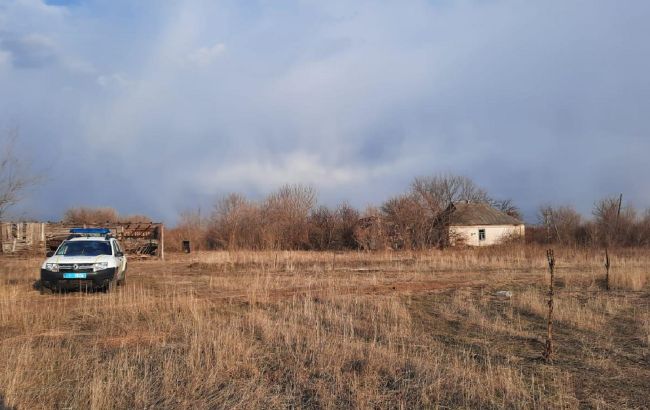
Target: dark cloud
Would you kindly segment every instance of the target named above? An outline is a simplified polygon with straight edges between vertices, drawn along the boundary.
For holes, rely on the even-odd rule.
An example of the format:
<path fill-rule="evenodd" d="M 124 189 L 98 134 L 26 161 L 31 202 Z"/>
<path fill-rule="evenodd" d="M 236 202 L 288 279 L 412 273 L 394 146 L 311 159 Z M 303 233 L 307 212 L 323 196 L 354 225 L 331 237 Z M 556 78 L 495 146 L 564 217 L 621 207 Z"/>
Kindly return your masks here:
<path fill-rule="evenodd" d="M 55 217 L 70 205 L 112 205 L 125 212 L 146 212 L 171 222 L 182 207 L 208 206 L 215 196 L 234 189 L 257 197 L 284 182 L 308 182 L 318 187 L 322 200 L 330 204 L 346 198 L 360 207 L 404 190 L 413 176 L 449 171 L 472 177 L 496 196 L 513 198 L 532 220 L 537 206 L 546 202 L 572 203 L 588 214 L 595 198 L 620 192 L 640 207 L 650 207 L 649 166 L 644 154 L 650 149 L 650 81 L 649 4 L 645 2 L 463 2 L 355 3 L 344 2 L 306 3 L 173 2 L 80 2 L 71 8 L 54 7 L 32 0 L 0 8 L 1 48 L 13 64 L 0 63 L 0 121 L 17 119 L 28 147 L 38 159 L 51 164 L 51 182 L 39 190 L 28 205 L 37 216 Z M 86 169 L 75 160 L 81 156 L 85 163 L 106 165 L 98 171 Z"/>

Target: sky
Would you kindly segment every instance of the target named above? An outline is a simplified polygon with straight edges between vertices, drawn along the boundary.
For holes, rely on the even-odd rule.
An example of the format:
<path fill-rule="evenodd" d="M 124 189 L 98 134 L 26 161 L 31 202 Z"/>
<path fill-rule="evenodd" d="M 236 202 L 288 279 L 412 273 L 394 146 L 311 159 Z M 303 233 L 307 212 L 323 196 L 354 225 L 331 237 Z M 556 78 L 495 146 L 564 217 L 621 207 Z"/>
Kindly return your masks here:
<path fill-rule="evenodd" d="M 0 0 L 0 131 L 18 128 L 20 154 L 44 179 L 12 213 L 22 217 L 56 221 L 71 206 L 112 206 L 124 214 L 143 214 L 173 224 L 182 209 L 209 209 L 218 197 L 232 191 L 259 198 L 286 183 L 311 184 L 318 190 L 320 202 L 331 206 L 346 200 L 360 209 L 406 191 L 413 177 L 445 173 L 469 176 L 496 198 L 512 198 L 530 222 L 541 204 L 572 205 L 587 216 L 598 198 L 623 193 L 626 201 L 640 208 L 650 208 L 650 1 L 529 1 L 465 0 L 361 1 L 77 0 Z"/>

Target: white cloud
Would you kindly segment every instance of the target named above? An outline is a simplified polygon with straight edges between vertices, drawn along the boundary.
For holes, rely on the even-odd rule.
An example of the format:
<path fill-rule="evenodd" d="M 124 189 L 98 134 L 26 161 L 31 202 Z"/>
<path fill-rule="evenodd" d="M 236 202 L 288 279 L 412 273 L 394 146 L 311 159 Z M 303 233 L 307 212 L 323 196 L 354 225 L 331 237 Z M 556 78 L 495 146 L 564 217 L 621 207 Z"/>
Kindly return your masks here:
<path fill-rule="evenodd" d="M 189 54 L 187 57 L 188 62 L 199 67 L 205 67 L 211 64 L 226 51 L 226 46 L 222 43 L 217 43 L 210 47 L 203 47 L 196 50 Z"/>
<path fill-rule="evenodd" d="M 97 84 L 105 88 L 122 88 L 128 86 L 130 83 L 124 75 L 119 73 L 115 73 L 113 74 L 105 75 L 101 75 L 97 77 Z"/>
<path fill-rule="evenodd" d="M 194 172 L 194 177 L 202 193 L 207 195 L 220 191 L 240 191 L 242 187 L 263 193 L 267 193 L 280 186 L 289 183 L 299 183 L 313 186 L 322 192 L 332 193 L 342 189 L 354 191 L 368 184 L 372 184 L 374 180 L 388 178 L 397 173 L 408 171 L 420 158 L 397 158 L 383 163 L 371 164 L 343 164 L 329 163 L 320 154 L 302 151 L 296 151 L 274 158 L 253 158 L 249 160 L 235 161 L 225 161 L 219 164 L 203 165 Z"/>
<path fill-rule="evenodd" d="M 355 169 L 345 166 L 329 166 L 323 163 L 317 154 L 304 152 L 293 152 L 275 160 L 266 160 L 262 158 L 251 161 L 239 161 L 231 163 L 223 164 L 216 169 L 212 167 L 204 167 L 200 174 L 201 182 L 205 192 L 213 192 L 216 187 L 227 186 L 233 189 L 239 184 L 255 187 L 262 190 L 288 183 L 298 183 L 313 184 L 318 187 L 329 188 L 343 184 L 347 184 L 365 179 L 368 171 L 361 169 Z"/>

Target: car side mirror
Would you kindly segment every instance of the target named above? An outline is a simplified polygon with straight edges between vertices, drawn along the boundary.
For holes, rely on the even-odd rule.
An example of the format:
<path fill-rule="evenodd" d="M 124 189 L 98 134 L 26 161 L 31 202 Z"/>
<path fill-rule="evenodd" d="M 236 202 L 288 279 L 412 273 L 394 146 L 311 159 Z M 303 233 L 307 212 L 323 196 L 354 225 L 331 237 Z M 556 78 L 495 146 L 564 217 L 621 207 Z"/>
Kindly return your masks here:
<path fill-rule="evenodd" d="M 48 257 L 48 258 L 53 256 L 54 254 L 54 252 L 52 251 L 50 251 L 46 253 L 46 257 Z"/>
<path fill-rule="evenodd" d="M 117 257 L 123 257 L 124 255 L 124 253 L 122 252 L 116 252 L 115 255 Z"/>

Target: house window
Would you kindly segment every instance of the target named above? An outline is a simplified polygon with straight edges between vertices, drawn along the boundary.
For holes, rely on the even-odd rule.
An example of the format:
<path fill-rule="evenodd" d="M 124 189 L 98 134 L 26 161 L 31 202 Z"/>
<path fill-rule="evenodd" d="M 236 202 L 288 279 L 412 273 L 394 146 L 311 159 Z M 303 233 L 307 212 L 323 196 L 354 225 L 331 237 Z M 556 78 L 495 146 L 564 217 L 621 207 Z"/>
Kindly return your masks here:
<path fill-rule="evenodd" d="M 486 238 L 486 233 L 485 229 L 479 229 L 478 232 L 478 237 L 479 241 L 484 241 Z"/>

